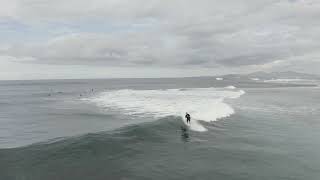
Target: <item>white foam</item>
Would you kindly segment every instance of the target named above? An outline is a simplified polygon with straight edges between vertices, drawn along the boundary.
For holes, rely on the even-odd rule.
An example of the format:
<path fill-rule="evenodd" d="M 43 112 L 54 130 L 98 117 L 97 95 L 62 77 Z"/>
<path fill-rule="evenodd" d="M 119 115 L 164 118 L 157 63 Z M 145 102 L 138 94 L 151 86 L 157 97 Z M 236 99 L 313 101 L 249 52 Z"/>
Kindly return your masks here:
<path fill-rule="evenodd" d="M 185 112 L 187 112 L 192 116 L 190 129 L 197 131 L 206 131 L 206 128 L 201 125 L 198 120 L 210 122 L 225 117 L 229 116 L 234 113 L 233 108 L 222 101 L 226 98 L 237 98 L 244 94 L 243 90 L 236 91 L 212 88 L 193 88 L 189 89 L 149 90 L 133 90 L 127 89 L 123 90 L 109 91 L 104 92 L 95 97 L 84 99 L 95 103 L 99 106 L 121 110 L 126 114 L 140 116 L 151 115 L 157 118 L 172 115 L 178 115 L 184 118 Z"/>
<path fill-rule="evenodd" d="M 217 77 L 216 80 L 220 80 L 219 81 L 223 80 L 223 78 Z"/>
<path fill-rule="evenodd" d="M 259 81 L 261 79 L 257 78 L 249 78 L 254 81 Z"/>
<path fill-rule="evenodd" d="M 300 82 L 305 81 L 310 82 L 308 81 L 313 81 L 315 80 L 305 79 L 301 79 L 295 78 L 297 79 L 276 79 L 264 80 L 264 82 L 282 82 L 286 83 L 291 82 Z"/>
<path fill-rule="evenodd" d="M 228 86 L 224 88 L 228 89 L 236 89 L 236 87 L 234 86 Z"/>

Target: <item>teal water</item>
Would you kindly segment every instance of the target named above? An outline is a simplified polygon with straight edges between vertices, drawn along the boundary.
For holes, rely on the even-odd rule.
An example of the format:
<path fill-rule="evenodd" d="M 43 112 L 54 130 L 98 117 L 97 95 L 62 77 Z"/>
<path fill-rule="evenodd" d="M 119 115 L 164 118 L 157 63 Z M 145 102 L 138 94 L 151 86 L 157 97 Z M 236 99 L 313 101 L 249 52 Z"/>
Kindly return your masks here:
<path fill-rule="evenodd" d="M 23 85 L 22 91 L 20 85 L 5 85 L 10 91 L 2 90 L 1 111 L 1 120 L 0 179 L 13 180 L 45 180 L 126 179 L 212 179 L 242 180 L 265 179 L 299 179 L 318 180 L 320 176 L 320 143 L 319 138 L 320 118 L 320 89 L 316 87 L 267 87 L 251 84 L 249 88 L 242 84 L 242 88 L 246 93 L 239 98 L 224 100 L 236 112 L 230 116 L 222 118 L 213 122 L 201 122 L 208 130 L 204 132 L 193 131 L 187 128 L 179 116 L 175 115 L 156 118 L 149 116 L 132 116 L 117 110 L 102 109 L 90 103 L 84 103 L 80 100 L 83 96 L 90 97 L 104 91 L 113 84 L 114 89 L 127 88 L 128 82 L 123 82 L 116 85 L 111 82 L 104 83 L 81 82 L 63 84 L 55 82 Z M 191 87 L 186 83 L 176 84 L 164 81 L 156 84 L 151 89 L 186 87 Z M 148 83 L 132 82 L 130 89 L 148 89 Z M 219 86 L 223 87 L 232 83 L 228 82 Z M 215 82 L 202 87 L 211 87 Z M 241 87 L 241 85 L 233 82 L 234 86 Z M 94 86 L 94 92 L 89 91 Z M 197 87 L 202 85 L 194 83 Z M 51 95 L 46 94 L 51 90 Z M 13 91 L 18 86 L 17 90 Z"/>

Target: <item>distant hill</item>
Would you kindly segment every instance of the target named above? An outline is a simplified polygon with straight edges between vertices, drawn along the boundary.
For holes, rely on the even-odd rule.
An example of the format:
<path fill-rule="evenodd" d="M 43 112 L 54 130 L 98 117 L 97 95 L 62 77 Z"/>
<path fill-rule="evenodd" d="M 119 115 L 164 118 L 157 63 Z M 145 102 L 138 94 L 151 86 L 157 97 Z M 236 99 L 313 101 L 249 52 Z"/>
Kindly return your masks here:
<path fill-rule="evenodd" d="M 274 72 L 268 73 L 260 71 L 261 72 L 256 72 L 249 74 L 248 73 L 248 77 L 252 78 L 269 79 L 319 79 L 319 76 L 311 74 L 301 73 L 296 72 L 292 71 L 278 72 Z"/>
<path fill-rule="evenodd" d="M 261 80 L 280 79 L 300 79 L 315 80 L 315 79 L 319 80 L 320 78 L 320 76 L 312 74 L 300 73 L 292 71 L 276 72 L 267 72 L 260 71 L 256 72 L 248 74 L 231 74 L 223 76 L 222 77 L 226 79 L 232 79 L 236 78 L 247 79 L 257 79 Z"/>

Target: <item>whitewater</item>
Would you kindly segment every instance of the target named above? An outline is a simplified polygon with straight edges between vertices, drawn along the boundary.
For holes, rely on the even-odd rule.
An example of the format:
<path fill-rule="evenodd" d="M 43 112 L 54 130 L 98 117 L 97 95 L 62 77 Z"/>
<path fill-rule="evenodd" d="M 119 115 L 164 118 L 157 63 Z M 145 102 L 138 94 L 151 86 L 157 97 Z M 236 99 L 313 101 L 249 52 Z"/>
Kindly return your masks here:
<path fill-rule="evenodd" d="M 115 90 L 102 92 L 95 96 L 82 99 L 94 103 L 100 107 L 109 109 L 120 110 L 125 114 L 132 116 L 152 116 L 156 118 L 159 118 L 167 116 L 179 116 L 183 119 L 186 112 L 190 113 L 192 118 L 191 122 L 190 129 L 196 131 L 205 131 L 207 130 L 199 121 L 211 122 L 221 118 L 227 117 L 234 113 L 234 110 L 231 106 L 224 102 L 225 99 L 233 99 L 238 98 L 245 93 L 243 90 L 236 90 L 236 88 L 232 86 L 233 88 L 228 87 L 224 88 L 195 88 L 177 89 L 155 90 L 137 90 L 129 89 Z"/>

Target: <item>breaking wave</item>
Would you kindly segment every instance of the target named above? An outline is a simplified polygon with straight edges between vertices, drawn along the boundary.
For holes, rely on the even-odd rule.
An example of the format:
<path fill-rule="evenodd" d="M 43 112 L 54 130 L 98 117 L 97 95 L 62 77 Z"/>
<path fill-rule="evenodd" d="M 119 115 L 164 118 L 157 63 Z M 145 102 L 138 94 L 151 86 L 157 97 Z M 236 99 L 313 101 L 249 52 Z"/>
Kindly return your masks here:
<path fill-rule="evenodd" d="M 277 82 L 282 83 L 297 82 L 305 82 L 303 81 L 308 82 L 313 82 L 316 80 L 306 79 L 272 79 L 268 80 L 264 80 L 264 82 Z"/>
<path fill-rule="evenodd" d="M 228 86 L 224 88 L 228 89 L 236 89 L 236 87 L 234 86 Z"/>
<path fill-rule="evenodd" d="M 204 121 L 208 122 L 218 120 L 216 119 L 227 117 L 234 113 L 234 109 L 223 101 L 226 99 L 231 99 L 238 98 L 245 93 L 243 90 L 239 90 L 211 88 L 190 88 L 188 89 L 179 89 L 157 90 L 138 90 L 126 89 L 103 92 L 93 97 L 85 99 L 96 104 L 97 105 L 104 108 L 109 108 L 119 110 L 128 115 L 139 116 L 152 116 L 156 118 L 159 118 L 172 115 L 177 116 L 184 117 L 185 112 L 190 113 L 192 118 L 190 129 L 197 131 L 206 131 L 205 127 L 201 125 L 198 121 Z"/>

